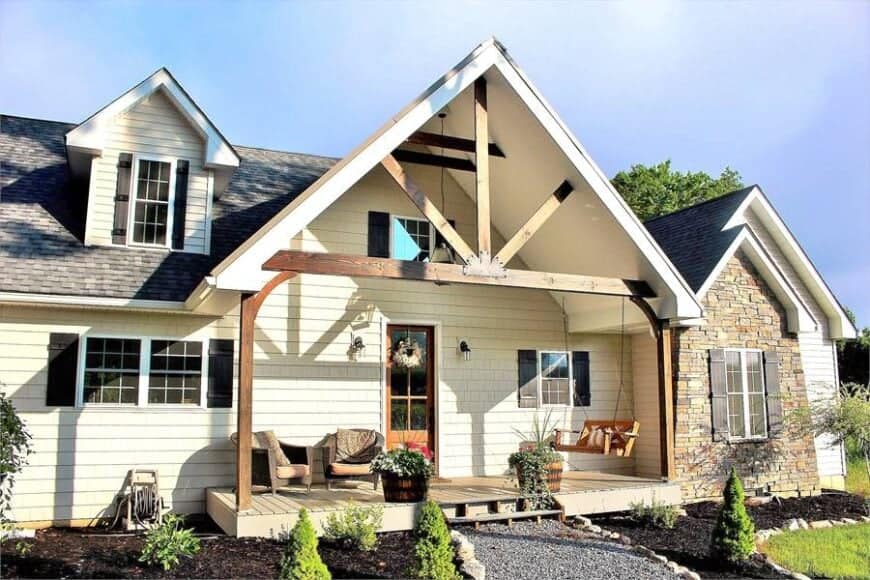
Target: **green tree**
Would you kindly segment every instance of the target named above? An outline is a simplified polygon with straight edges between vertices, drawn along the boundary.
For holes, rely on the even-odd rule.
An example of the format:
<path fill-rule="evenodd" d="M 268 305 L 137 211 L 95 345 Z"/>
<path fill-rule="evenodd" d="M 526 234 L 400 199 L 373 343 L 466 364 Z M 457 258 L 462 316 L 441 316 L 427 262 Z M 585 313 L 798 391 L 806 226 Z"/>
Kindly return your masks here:
<path fill-rule="evenodd" d="M 308 514 L 307 510 L 303 508 L 300 512 L 298 521 L 291 531 L 287 543 L 281 562 L 280 579 L 285 580 L 331 580 L 331 575 L 317 552 L 318 543 L 314 528 Z"/>
<path fill-rule="evenodd" d="M 451 544 L 449 532 L 440 507 L 432 500 L 426 502 L 422 508 L 414 530 L 416 539 L 414 551 L 414 564 L 411 573 L 415 578 L 430 580 L 457 580 L 461 578 L 455 567 L 453 549 Z"/>
<path fill-rule="evenodd" d="M 24 422 L 20 419 L 12 402 L 4 393 L 0 390 L 0 523 L 5 522 L 6 512 L 11 502 L 14 483 L 16 475 L 22 471 L 27 462 L 27 457 L 32 452 L 31 436 Z"/>
<path fill-rule="evenodd" d="M 754 525 L 744 505 L 744 491 L 742 483 L 733 467 L 724 491 L 724 503 L 718 515 L 712 536 L 711 549 L 714 555 L 725 559 L 730 562 L 739 562 L 747 559 L 755 551 L 754 534 Z"/>
<path fill-rule="evenodd" d="M 840 380 L 845 384 L 854 383 L 869 392 L 870 382 L 870 327 L 865 326 L 859 330 L 858 335 L 855 340 L 837 340 L 837 354 Z M 855 327 L 859 328 L 854 314 L 849 308 L 845 308 L 846 315 Z"/>
<path fill-rule="evenodd" d="M 704 172 L 680 172 L 672 169 L 670 159 L 656 165 L 650 166 L 639 164 L 634 165 L 627 171 L 620 171 L 611 180 L 614 186 L 642 221 L 670 213 L 706 200 L 712 199 L 742 188 L 743 184 L 739 173 L 729 167 L 725 168 L 717 179 Z"/>

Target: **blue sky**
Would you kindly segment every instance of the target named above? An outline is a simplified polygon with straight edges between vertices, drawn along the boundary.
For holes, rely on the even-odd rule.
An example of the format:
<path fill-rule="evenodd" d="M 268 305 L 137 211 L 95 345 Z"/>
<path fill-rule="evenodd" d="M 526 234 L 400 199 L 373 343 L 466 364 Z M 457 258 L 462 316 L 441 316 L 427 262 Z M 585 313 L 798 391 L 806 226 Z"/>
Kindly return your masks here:
<path fill-rule="evenodd" d="M 870 324 L 870 2 L 595 3 L 383 2 L 111 2 L 0 2 L 0 112 L 78 122 L 160 66 L 167 66 L 233 143 L 339 156 L 345 154 L 482 40 L 492 35 L 499 38 L 609 176 L 634 163 L 655 163 L 669 157 L 677 169 L 719 172 L 726 164 L 740 171 L 746 183 L 760 183 L 841 300 L 857 313 L 860 325 Z"/>

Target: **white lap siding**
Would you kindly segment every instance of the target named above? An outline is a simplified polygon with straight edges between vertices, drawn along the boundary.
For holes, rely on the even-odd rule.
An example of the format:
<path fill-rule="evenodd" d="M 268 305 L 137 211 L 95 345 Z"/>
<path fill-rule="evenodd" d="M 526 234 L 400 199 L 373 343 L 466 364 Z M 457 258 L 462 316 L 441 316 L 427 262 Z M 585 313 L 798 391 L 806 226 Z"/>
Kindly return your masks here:
<path fill-rule="evenodd" d="M 272 429 L 283 439 L 315 446 L 338 427 L 385 429 L 385 327 L 392 322 L 430 324 L 436 326 L 438 443 L 441 475 L 451 477 L 506 473 L 508 456 L 520 441 L 513 429 L 529 430 L 536 410 L 517 407 L 517 350 L 565 350 L 562 312 L 550 293 L 538 291 L 324 276 L 302 275 L 279 287 L 265 302 L 258 315 L 255 336 L 253 429 Z M 74 309 L 0 306 L 0 380 L 34 435 L 34 452 L 16 487 L 14 514 L 19 521 L 85 520 L 106 514 L 130 467 L 158 467 L 164 496 L 179 512 L 203 512 L 206 488 L 234 484 L 234 452 L 228 438 L 236 426 L 235 409 L 85 408 L 49 408 L 45 406 L 47 346 L 51 332 L 173 337 L 181 339 L 234 338 L 238 337 L 238 297 L 228 294 L 222 316 L 214 317 Z M 343 197 L 289 244 L 292 248 L 366 254 L 368 209 L 416 216 L 405 196 L 377 180 L 368 180 Z M 570 335 L 567 349 L 590 351 L 592 406 L 586 409 L 564 408 L 553 410 L 563 426 L 580 428 L 585 418 L 613 418 L 619 383 L 619 335 Z M 634 459 L 570 453 L 567 467 L 633 473 Z M 453 192 L 448 202 L 448 213 L 465 239 L 475 238 L 473 206 L 465 195 Z M 624 386 L 619 418 L 633 415 L 631 340 L 624 340 Z M 362 337 L 367 349 L 357 361 L 348 359 L 351 334 Z M 473 349 L 469 362 L 457 353 L 457 339 L 466 338 Z"/>
<path fill-rule="evenodd" d="M 808 398 L 812 402 L 829 401 L 837 396 L 837 377 L 835 344 L 829 338 L 827 317 L 758 218 L 751 211 L 747 213 L 747 222 L 766 250 L 818 323 L 818 329 L 814 332 L 803 332 L 798 334 L 803 369 Z M 831 437 L 821 436 L 815 439 L 816 454 L 819 473 L 824 486 L 833 485 L 842 486 L 845 467 L 842 446 L 831 443 Z"/>

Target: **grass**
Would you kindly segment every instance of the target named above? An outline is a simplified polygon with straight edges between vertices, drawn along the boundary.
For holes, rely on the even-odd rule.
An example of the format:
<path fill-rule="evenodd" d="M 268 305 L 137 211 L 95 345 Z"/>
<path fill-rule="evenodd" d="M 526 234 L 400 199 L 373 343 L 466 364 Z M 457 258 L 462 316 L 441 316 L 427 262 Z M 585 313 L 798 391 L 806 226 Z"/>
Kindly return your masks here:
<path fill-rule="evenodd" d="M 787 532 L 773 536 L 761 549 L 780 565 L 811 577 L 821 577 L 844 580 L 866 579 L 870 578 L 870 523 L 837 527 Z"/>
<path fill-rule="evenodd" d="M 846 484 L 847 491 L 870 498 L 870 482 L 863 459 L 857 458 L 849 460 L 847 467 Z"/>

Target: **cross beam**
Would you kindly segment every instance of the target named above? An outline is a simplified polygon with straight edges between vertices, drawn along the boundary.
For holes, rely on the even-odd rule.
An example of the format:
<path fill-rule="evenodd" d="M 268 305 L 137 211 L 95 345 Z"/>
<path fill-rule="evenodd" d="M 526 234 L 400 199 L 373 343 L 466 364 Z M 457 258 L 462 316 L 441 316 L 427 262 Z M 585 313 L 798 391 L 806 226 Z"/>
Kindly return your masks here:
<path fill-rule="evenodd" d="M 367 277 L 448 283 L 533 289 L 602 295 L 651 298 L 656 295 L 644 281 L 615 278 L 509 269 L 503 270 L 503 276 L 498 277 L 469 274 L 465 266 L 450 264 L 409 261 L 353 255 L 282 250 L 275 254 L 263 264 L 263 270 L 356 277 Z"/>
<path fill-rule="evenodd" d="M 561 205 L 564 200 L 573 192 L 573 188 L 568 181 L 564 181 L 543 203 L 539 208 L 498 252 L 495 258 L 502 264 L 506 264 L 526 243 Z"/>
<path fill-rule="evenodd" d="M 476 152 L 476 142 L 470 139 L 421 131 L 417 131 L 410 136 L 406 141 L 407 143 L 423 145 L 472 153 Z M 489 156 L 505 158 L 504 152 L 500 149 L 496 143 L 489 142 Z"/>

